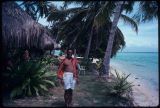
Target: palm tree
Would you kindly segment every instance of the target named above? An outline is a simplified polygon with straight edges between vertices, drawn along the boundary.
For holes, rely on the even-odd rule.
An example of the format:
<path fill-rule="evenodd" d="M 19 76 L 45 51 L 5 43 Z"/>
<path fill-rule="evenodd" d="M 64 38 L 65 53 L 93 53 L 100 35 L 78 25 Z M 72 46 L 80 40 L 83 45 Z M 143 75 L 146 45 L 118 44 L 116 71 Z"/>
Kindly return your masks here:
<path fill-rule="evenodd" d="M 88 59 L 90 48 L 93 35 L 94 28 L 92 26 L 91 30 L 91 34 L 90 34 L 88 43 L 87 48 L 85 52 L 85 54 L 84 58 L 87 59 Z"/>
<path fill-rule="evenodd" d="M 110 32 L 108 43 L 105 54 L 103 64 L 105 68 L 106 74 L 108 77 L 109 73 L 109 68 L 110 60 L 112 49 L 114 38 L 117 27 L 118 22 L 122 11 L 122 7 L 124 3 L 124 1 L 120 1 L 116 3 L 115 13 L 114 14 L 114 18 L 112 24 L 112 26 Z"/>
<path fill-rule="evenodd" d="M 138 12 L 132 17 L 134 18 L 138 21 L 136 22 L 144 22 L 153 20 L 153 19 L 158 17 L 158 6 L 156 1 L 141 1 L 139 4 L 139 8 Z M 124 3 L 125 2 L 119 1 L 121 2 L 117 3 L 117 6 L 115 10 L 116 11 L 114 15 L 114 19 L 112 23 L 112 27 L 110 31 L 110 34 L 107 47 L 104 58 L 103 66 L 104 64 L 105 67 L 106 74 L 108 77 L 109 73 L 109 68 L 110 60 L 111 52 L 113 44 L 114 37 L 115 33 L 116 28 L 117 30 L 117 25 L 120 15 L 121 14 Z"/>
<path fill-rule="evenodd" d="M 40 17 L 44 17 L 43 16 L 47 17 L 49 13 L 50 9 L 50 4 L 51 6 L 50 2 L 46 1 L 23 1 L 22 4 L 18 5 L 21 6 L 25 7 L 23 8 L 34 20 L 38 21 Z"/>
<path fill-rule="evenodd" d="M 134 18 L 138 21 L 136 22 L 144 22 L 144 23 L 148 21 L 150 21 L 154 19 L 158 19 L 158 5 L 157 1 L 140 1 L 139 4 L 139 6 L 138 10 L 133 17 Z"/>
<path fill-rule="evenodd" d="M 72 47 L 74 45 L 77 40 L 77 39 L 86 28 L 87 26 L 87 29 L 90 25 L 90 21 L 87 19 L 86 20 L 88 21 L 82 21 L 82 20 L 85 16 L 84 14 L 88 11 L 84 8 L 72 8 L 70 9 L 63 10 L 58 10 L 58 9 L 54 11 L 52 11 L 48 17 L 48 19 L 47 20 L 51 22 L 57 22 L 58 26 L 59 26 L 58 29 L 59 29 L 57 35 L 57 41 L 61 39 L 63 39 L 65 42 L 65 44 L 68 40 L 69 44 L 68 42 L 69 45 L 67 46 Z M 73 41 L 71 43 L 70 41 L 72 37 Z M 70 36 L 74 34 L 74 37 Z M 64 20 L 59 20 L 59 19 L 63 19 Z M 91 19 L 89 16 L 88 18 Z M 66 35 L 67 33 L 67 37 Z"/>
<path fill-rule="evenodd" d="M 98 2 L 78 2 L 79 4 L 82 3 L 83 3 L 80 8 L 74 8 L 66 10 L 65 10 L 66 13 L 70 11 L 70 13 L 73 13 L 73 16 L 67 20 L 66 20 L 65 24 L 66 23 L 61 31 L 59 31 L 61 38 L 63 34 L 67 34 L 63 37 L 66 39 L 64 40 L 68 39 L 70 44 L 70 42 L 72 36 L 68 35 L 73 33 L 74 35 L 74 41 L 69 45 L 72 46 L 75 41 L 78 45 L 78 41 L 81 41 L 84 38 L 88 38 L 87 46 L 85 53 L 85 57 L 88 58 L 91 46 L 93 39 L 92 41 L 92 37 L 94 33 L 92 33 L 92 27 L 94 26 L 96 31 L 100 31 L 100 27 L 101 27 L 107 23 L 109 23 L 111 22 L 110 17 L 113 12 L 114 11 L 112 11 L 115 6 L 114 6 L 113 2 L 104 2 L 102 1 Z M 121 18 L 125 21 L 131 24 L 135 29 L 136 32 L 138 29 L 136 22 L 132 19 L 127 16 L 123 15 L 121 15 Z M 75 23 L 79 22 L 83 23 L 81 27 L 79 27 L 84 29 L 79 30 L 75 24 Z M 101 32 L 98 32 L 97 34 L 96 32 L 97 40 L 100 33 Z M 126 9 L 127 11 L 131 11 L 133 9 L 128 8 L 128 10 Z M 85 37 L 81 34 L 86 35 L 88 35 L 88 37 Z M 97 48 L 95 49 L 98 49 L 98 46 L 100 46 L 100 44 L 98 45 L 97 43 Z M 79 40 L 77 39 L 81 38 L 79 37 L 82 36 L 81 39 Z M 59 13 L 63 13 L 64 12 L 60 11 Z M 105 31 L 110 28 L 109 27 L 105 30 Z M 67 30 L 70 28 L 72 28 L 73 29 Z M 79 35 L 75 35 L 75 33 L 78 34 Z M 72 27 L 71 26 L 71 25 L 75 25 Z M 72 32 L 67 32 L 67 31 L 71 31 Z M 80 31 L 77 33 L 76 32 L 76 31 Z M 85 26 L 87 27 L 82 27 Z M 120 32 L 115 32 L 118 33 Z M 102 40 L 105 41 L 107 40 Z M 86 26 L 87 25 L 89 26 Z"/>
<path fill-rule="evenodd" d="M 105 23 L 109 23 L 110 21 L 110 17 L 114 8 L 114 4 L 111 2 L 105 2 L 103 3 L 104 5 L 101 4 L 101 7 L 99 8 L 94 16 L 94 20 L 93 25 L 97 26 L 96 27 L 96 28 L 100 28 L 99 27 L 104 25 Z M 136 22 L 132 19 L 125 15 L 122 14 L 121 13 L 120 18 L 129 23 L 130 23 L 130 25 L 134 28 L 137 33 L 138 29 Z M 93 35 L 92 30 L 94 29 L 91 29 L 91 35 L 90 35 L 87 47 L 85 54 L 85 58 L 88 59 L 90 49 L 92 38 L 92 33 Z M 134 2 L 128 2 L 128 5 L 124 5 L 126 6 L 125 8 L 126 12 L 130 12 L 134 9 L 132 9 Z M 96 3 L 95 5 L 97 5 Z M 98 32 L 98 29 L 97 30 Z"/>

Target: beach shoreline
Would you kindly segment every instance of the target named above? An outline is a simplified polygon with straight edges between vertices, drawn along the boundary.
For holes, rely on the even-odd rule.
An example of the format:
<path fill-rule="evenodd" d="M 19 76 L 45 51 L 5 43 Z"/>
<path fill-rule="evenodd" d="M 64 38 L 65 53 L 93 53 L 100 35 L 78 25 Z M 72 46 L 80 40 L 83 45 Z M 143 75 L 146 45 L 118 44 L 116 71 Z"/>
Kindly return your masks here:
<path fill-rule="evenodd" d="M 155 92 L 148 88 L 147 83 L 143 82 L 142 80 L 132 73 L 128 78 L 127 81 L 132 82 L 132 85 L 134 85 L 132 88 L 133 100 L 134 106 L 148 106 L 155 107 L 159 105 L 159 95 L 158 97 L 159 93 L 157 92 Z M 128 75 L 128 73 L 121 70 L 118 68 L 117 70 L 117 67 L 111 64 L 111 70 L 110 72 L 114 75 L 116 76 L 115 71 L 116 70 L 120 75 L 124 74 Z"/>

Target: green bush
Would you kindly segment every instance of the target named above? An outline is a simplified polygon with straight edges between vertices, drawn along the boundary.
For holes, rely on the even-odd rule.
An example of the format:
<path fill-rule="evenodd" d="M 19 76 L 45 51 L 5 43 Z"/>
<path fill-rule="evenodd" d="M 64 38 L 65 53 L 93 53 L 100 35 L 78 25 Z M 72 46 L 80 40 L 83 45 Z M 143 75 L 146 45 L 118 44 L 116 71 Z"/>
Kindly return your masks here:
<path fill-rule="evenodd" d="M 59 60 L 58 59 L 51 56 L 46 56 L 42 58 L 41 61 L 42 63 L 47 65 L 53 63 L 54 65 L 58 65 L 59 64 Z"/>
<path fill-rule="evenodd" d="M 117 71 L 115 71 L 116 75 L 116 79 L 114 83 L 110 86 L 110 94 L 118 96 L 122 96 L 121 97 L 125 95 L 128 95 L 129 91 L 130 93 L 132 89 L 133 84 L 132 86 L 132 83 L 128 82 L 127 79 L 130 75 L 130 74 L 126 76 L 127 75 L 122 74 L 122 76 L 119 75 Z"/>
<path fill-rule="evenodd" d="M 99 70 L 100 70 L 100 69 L 103 64 L 102 60 L 100 58 L 99 60 L 96 64 L 96 69 Z"/>
<path fill-rule="evenodd" d="M 48 79 L 51 78 L 56 77 L 56 74 L 52 73 L 48 71 L 46 71 L 46 69 L 42 63 L 37 61 L 27 61 L 29 62 L 24 62 L 15 68 L 12 72 L 12 76 L 11 80 L 15 82 L 16 82 L 10 94 L 11 98 L 22 96 L 35 96 L 42 95 L 46 92 L 48 91 L 48 88 L 51 84 L 51 86 L 55 86 L 54 82 Z"/>
<path fill-rule="evenodd" d="M 105 69 L 104 71 L 103 59 L 99 59 L 99 60 L 96 64 L 96 68 L 98 71 L 100 76 L 104 73 Z"/>
<path fill-rule="evenodd" d="M 87 59 L 82 59 L 80 63 L 81 64 L 79 65 L 86 66 L 86 68 L 88 71 L 91 64 L 91 60 Z"/>

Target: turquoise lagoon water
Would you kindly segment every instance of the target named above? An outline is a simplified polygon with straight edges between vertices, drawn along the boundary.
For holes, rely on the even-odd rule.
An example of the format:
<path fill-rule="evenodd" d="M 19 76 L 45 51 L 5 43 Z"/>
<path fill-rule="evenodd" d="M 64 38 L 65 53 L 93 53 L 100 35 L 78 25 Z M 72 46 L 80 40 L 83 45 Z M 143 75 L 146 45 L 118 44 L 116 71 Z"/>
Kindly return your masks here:
<path fill-rule="evenodd" d="M 146 52 L 140 53 L 138 52 L 134 53 L 124 52 L 126 53 L 122 52 L 124 53 L 118 53 L 117 56 L 111 59 L 111 65 L 115 66 L 116 68 L 122 70 L 120 71 L 124 71 L 124 72 L 129 74 L 130 73 L 131 73 L 131 77 L 130 75 L 131 78 L 133 74 L 140 79 L 146 82 L 148 86 L 149 86 L 153 89 L 157 91 L 159 91 L 159 86 L 158 88 L 159 82 L 159 75 L 158 71 L 159 73 L 158 64 L 158 53 L 154 52 L 154 53 L 149 52 L 151 53 Z"/>

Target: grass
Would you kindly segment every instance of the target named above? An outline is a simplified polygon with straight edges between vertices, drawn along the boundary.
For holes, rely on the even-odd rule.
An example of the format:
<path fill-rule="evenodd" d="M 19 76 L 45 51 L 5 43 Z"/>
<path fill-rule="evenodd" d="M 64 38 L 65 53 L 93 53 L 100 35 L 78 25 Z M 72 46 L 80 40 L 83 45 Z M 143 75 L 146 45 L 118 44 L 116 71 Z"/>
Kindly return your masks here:
<path fill-rule="evenodd" d="M 76 89 L 77 92 L 80 91 L 82 92 L 83 90 L 83 94 L 87 94 L 84 96 L 82 96 L 82 98 L 82 99 L 86 99 L 86 97 L 88 101 L 81 102 L 81 106 L 128 106 L 132 105 L 132 101 L 123 97 L 113 96 L 112 96 L 108 94 L 110 89 L 109 88 L 111 84 L 112 86 L 113 82 L 107 82 L 99 80 L 95 81 L 94 79 L 94 82 L 92 76 L 84 76 L 86 77 L 81 76 L 81 82 L 80 87 Z M 79 101 L 79 96 L 80 98 L 81 96 L 77 95 L 78 96 L 74 98 L 77 98 Z M 82 101 L 81 99 L 80 102 L 81 101 Z"/>
<path fill-rule="evenodd" d="M 110 85 L 114 84 L 112 83 L 114 82 L 106 82 L 102 80 L 95 80 L 94 76 L 88 75 L 84 76 L 80 76 L 80 84 L 78 85 L 76 85 L 76 87 L 73 93 L 73 105 L 76 106 L 80 107 L 85 106 L 123 106 L 132 106 L 132 100 L 128 99 L 124 97 L 113 96 L 108 94 Z M 30 98 L 24 102 L 25 101 L 21 102 L 23 100 L 14 100 L 14 104 L 11 105 L 18 106 L 36 106 L 36 103 L 38 103 L 37 106 L 49 106 L 53 107 L 60 106 L 64 106 L 64 98 L 63 100 L 64 91 L 63 86 L 61 86 L 59 87 L 52 88 L 48 91 L 50 91 L 50 95 L 44 98 L 45 97 L 40 97 L 40 99 L 35 98 L 37 97 L 31 98 Z"/>

